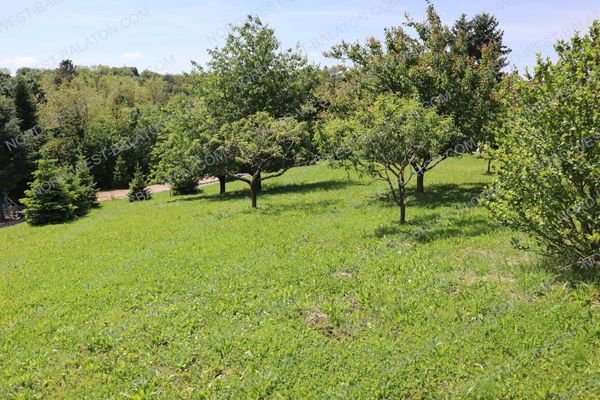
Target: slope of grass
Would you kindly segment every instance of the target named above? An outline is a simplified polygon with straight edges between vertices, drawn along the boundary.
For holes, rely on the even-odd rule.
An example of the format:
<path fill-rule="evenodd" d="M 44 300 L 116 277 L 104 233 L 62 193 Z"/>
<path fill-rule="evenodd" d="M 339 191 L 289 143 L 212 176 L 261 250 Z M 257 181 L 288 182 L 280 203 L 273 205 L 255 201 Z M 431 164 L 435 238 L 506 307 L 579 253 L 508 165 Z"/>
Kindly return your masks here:
<path fill-rule="evenodd" d="M 600 391 L 600 312 L 597 287 L 590 282 L 572 284 L 536 266 L 535 256 L 511 249 L 511 233 L 489 221 L 487 212 L 470 202 L 486 185 L 485 162 L 472 157 L 448 161 L 427 176 L 426 193 L 410 199 L 407 227 L 396 224 L 399 210 L 384 199 L 385 186 L 321 166 L 297 169 L 265 185 L 265 192 L 259 199 L 260 210 L 251 210 L 244 186 L 230 185 L 231 193 L 220 199 L 215 186 L 196 196 L 173 198 L 166 193 L 147 203 L 107 202 L 88 218 L 66 225 L 35 228 L 21 225 L 0 230 L 0 398 L 324 398 L 389 399 L 458 398 L 598 398 Z"/>

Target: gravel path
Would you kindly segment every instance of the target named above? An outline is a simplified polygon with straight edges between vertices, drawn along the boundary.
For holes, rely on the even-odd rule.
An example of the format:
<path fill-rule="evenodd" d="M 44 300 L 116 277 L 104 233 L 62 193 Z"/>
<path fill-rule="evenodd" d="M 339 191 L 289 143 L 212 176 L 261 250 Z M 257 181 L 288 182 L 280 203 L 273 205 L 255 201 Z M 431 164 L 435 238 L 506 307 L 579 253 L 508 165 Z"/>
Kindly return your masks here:
<path fill-rule="evenodd" d="M 106 191 L 98 192 L 97 197 L 100 202 L 113 200 L 118 199 L 127 199 L 128 190 L 126 189 L 124 190 L 120 190 Z M 170 190 L 170 185 L 152 185 L 148 187 L 151 193 L 156 193 L 165 192 Z M 201 180 L 199 183 L 200 186 L 204 186 L 212 184 L 218 182 L 218 178 L 208 178 L 210 179 Z"/>

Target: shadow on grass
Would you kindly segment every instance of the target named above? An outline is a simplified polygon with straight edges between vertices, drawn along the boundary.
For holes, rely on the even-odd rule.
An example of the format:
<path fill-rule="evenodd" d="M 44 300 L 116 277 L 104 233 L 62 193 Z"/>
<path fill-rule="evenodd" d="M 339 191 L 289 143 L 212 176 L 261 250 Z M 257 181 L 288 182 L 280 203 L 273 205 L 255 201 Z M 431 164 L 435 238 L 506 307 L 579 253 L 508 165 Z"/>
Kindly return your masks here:
<path fill-rule="evenodd" d="M 432 209 L 440 207 L 446 207 L 459 204 L 469 206 L 477 205 L 476 200 L 486 189 L 486 184 L 472 183 L 474 184 L 438 184 L 430 185 L 425 187 L 425 193 L 416 193 L 414 189 L 410 189 L 406 207 L 410 207 L 419 206 L 417 207 Z M 374 198 L 373 201 L 385 207 L 397 207 L 390 194 L 387 192 Z"/>
<path fill-rule="evenodd" d="M 291 202 L 287 204 L 266 205 L 263 207 L 259 204 L 258 213 L 265 215 L 278 216 L 284 214 L 298 213 L 316 215 L 328 213 L 338 205 L 340 201 L 334 200 L 320 200 L 322 201 L 308 202 Z M 248 213 L 252 213 L 252 210 L 247 210 Z"/>
<path fill-rule="evenodd" d="M 454 215 L 450 213 L 450 215 L 436 214 L 415 217 L 411 219 L 403 226 L 397 221 L 379 227 L 369 236 L 380 238 L 388 236 L 399 236 L 407 240 L 423 244 L 456 237 L 470 238 L 468 237 L 477 237 L 497 230 L 499 226 L 486 217 L 477 215 Z"/>
<path fill-rule="evenodd" d="M 575 288 L 581 283 L 589 285 L 593 284 L 600 287 L 600 270 L 597 264 L 594 266 L 585 266 L 581 265 L 567 266 L 563 259 L 549 257 L 551 258 L 542 258 L 542 260 L 529 266 L 533 270 L 538 270 L 546 272 L 549 272 L 554 275 L 556 280 L 559 282 L 568 284 L 570 287 Z"/>
<path fill-rule="evenodd" d="M 342 190 L 348 186 L 353 185 L 352 181 L 329 180 L 325 181 L 309 183 L 300 183 L 277 185 L 270 186 L 266 183 L 263 187 L 263 191 L 259 194 L 258 199 L 260 206 L 260 197 L 265 196 L 293 193 L 306 193 L 318 191 L 325 191 Z M 238 200 L 247 198 L 250 194 L 249 187 L 228 192 L 222 195 L 218 194 L 206 194 L 202 193 L 197 195 L 188 196 L 172 200 L 170 202 L 186 202 L 203 200 L 214 201 L 221 201 Z"/>

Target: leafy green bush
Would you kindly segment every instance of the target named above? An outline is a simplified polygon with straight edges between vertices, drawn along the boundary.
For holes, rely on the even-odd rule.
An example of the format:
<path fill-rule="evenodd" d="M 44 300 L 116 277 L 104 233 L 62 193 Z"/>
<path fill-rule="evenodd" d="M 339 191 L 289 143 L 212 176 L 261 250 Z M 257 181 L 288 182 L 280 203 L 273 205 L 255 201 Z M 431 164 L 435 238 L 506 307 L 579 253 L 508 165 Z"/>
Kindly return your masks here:
<path fill-rule="evenodd" d="M 135 172 L 133 179 L 129 185 L 129 189 L 128 198 L 130 202 L 151 200 L 152 196 L 147 186 L 146 179 L 142 171 L 140 166 L 138 165 Z"/>
<path fill-rule="evenodd" d="M 77 195 L 72 189 L 76 185 L 69 182 L 69 177 L 57 167 L 54 160 L 40 160 L 38 163 L 38 168 L 34 173 L 34 180 L 30 185 L 30 189 L 25 192 L 25 198 L 20 201 L 26 206 L 25 212 L 25 217 L 27 222 L 32 225 L 41 225 L 62 223 L 74 219 L 77 214 L 77 208 L 75 204 Z"/>
<path fill-rule="evenodd" d="M 567 264 L 571 265 L 597 259 L 600 249 L 600 117 L 600 21 L 596 21 L 586 37 L 575 36 L 569 43 L 561 41 L 555 46 L 560 58 L 555 64 L 540 58 L 533 77 L 529 76 L 527 81 L 519 80 L 514 83 L 513 98 L 508 99 L 508 113 L 499 133 L 500 147 L 496 154 L 499 164 L 498 176 L 493 185 L 488 205 L 497 219 L 509 226 L 528 234 L 540 244 L 547 254 L 560 257 Z"/>

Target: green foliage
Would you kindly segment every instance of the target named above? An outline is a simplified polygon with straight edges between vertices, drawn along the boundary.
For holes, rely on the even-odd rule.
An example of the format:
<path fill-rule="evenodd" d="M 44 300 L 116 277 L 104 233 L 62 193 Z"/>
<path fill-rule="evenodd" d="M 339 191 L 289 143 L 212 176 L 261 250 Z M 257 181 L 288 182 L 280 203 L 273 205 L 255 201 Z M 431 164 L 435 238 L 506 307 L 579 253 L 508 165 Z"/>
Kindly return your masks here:
<path fill-rule="evenodd" d="M 425 22 L 418 22 L 408 19 L 406 26 L 415 30 L 418 34 L 413 38 L 403 26 L 386 29 L 384 41 L 380 41 L 373 38 L 364 44 L 343 42 L 332 49 L 328 54 L 332 58 L 351 61 L 352 68 L 342 73 L 342 80 L 350 83 L 338 85 L 339 99 L 334 100 L 331 109 L 339 119 L 360 110 L 363 104 L 371 102 L 380 94 L 390 93 L 410 99 L 415 98 L 426 106 L 434 107 L 441 115 L 451 116 L 464 138 L 472 138 L 481 144 L 490 137 L 489 123 L 499 111 L 499 103 L 496 94 L 499 70 L 507 50 L 502 44 L 502 33 L 498 28 L 496 19 L 486 14 L 477 16 L 471 21 L 459 20 L 454 31 L 444 24 L 434 7 L 430 5 L 427 9 Z M 470 55 L 471 42 L 479 50 L 476 55 Z M 426 153 L 419 164 L 423 166 L 430 157 Z M 493 36 L 485 41 L 482 36 L 491 32 Z M 450 143 L 449 147 L 458 143 Z M 462 137 L 456 136 L 455 141 Z"/>
<path fill-rule="evenodd" d="M 64 226 L 33 229 L 24 224 L 0 230 L 2 253 L 0 260 L 1 350 L 0 389 L 3 398 L 92 399 L 120 397 L 126 398 L 289 399 L 539 399 L 596 399 L 600 358 L 598 286 L 594 284 L 568 285 L 560 276 L 536 267 L 536 259 L 510 247 L 511 230 L 492 224 L 484 207 L 465 206 L 491 179 L 481 173 L 486 161 L 471 157 L 448 160 L 429 174 L 430 193 L 410 198 L 412 223 L 401 227 L 395 222 L 396 206 L 378 199 L 379 188 L 367 179 L 322 165 L 299 168 L 265 184 L 260 211 L 248 212 L 244 183 L 232 183 L 226 202 L 219 195 L 218 185 L 207 187 L 201 197 L 174 201 L 166 192 L 133 208 L 125 201 L 109 201 L 86 219 Z"/>
<path fill-rule="evenodd" d="M 479 63 L 484 57 L 484 53 L 491 50 L 495 55 L 494 57 L 497 61 L 496 68 L 496 72 L 499 76 L 502 68 L 506 67 L 508 63 L 506 56 L 513 51 L 504 45 L 504 32 L 499 27 L 500 23 L 495 16 L 485 13 L 477 15 L 469 21 L 464 13 L 455 24 L 453 28 L 453 33 L 457 36 L 463 36 L 467 44 L 467 51 L 470 57 Z"/>
<path fill-rule="evenodd" d="M 150 200 L 152 197 L 150 190 L 148 189 L 145 176 L 140 166 L 138 165 L 135 172 L 132 180 L 129 185 L 129 191 L 128 196 L 129 202 L 143 201 Z"/>
<path fill-rule="evenodd" d="M 112 183 L 114 188 L 123 188 L 127 187 L 128 183 L 130 180 L 130 175 L 125 160 L 122 155 L 119 155 L 116 160 L 114 169 L 113 174 L 113 178 Z"/>
<path fill-rule="evenodd" d="M 501 141 L 499 150 L 495 154 L 499 161 L 498 176 L 491 189 L 490 208 L 498 219 L 514 229 L 525 232 L 537 240 L 549 254 L 559 256 L 564 264 L 579 263 L 597 256 L 600 251 L 600 127 L 600 63 L 600 21 L 596 21 L 585 37 L 577 35 L 569 42 L 560 42 L 555 46 L 560 58 L 556 63 L 540 58 L 533 77 L 528 82 L 515 80 L 505 122 L 499 125 Z"/>
<path fill-rule="evenodd" d="M 24 132 L 37 126 L 37 106 L 35 98 L 31 89 L 22 77 L 16 80 L 14 99 L 17 116 L 20 121 L 20 128 L 22 132 Z"/>
<path fill-rule="evenodd" d="M 184 95 L 172 97 L 165 109 L 164 128 L 158 138 L 153 151 L 154 163 L 154 181 L 170 183 L 178 194 L 189 194 L 190 190 L 195 190 L 199 179 L 209 176 L 221 175 L 225 174 L 221 163 L 206 163 L 207 156 L 212 152 L 213 142 L 220 146 L 222 142 L 215 126 L 205 108 L 203 102 Z"/>
<path fill-rule="evenodd" d="M 29 173 L 29 163 L 27 150 L 25 146 L 25 135 L 19 130 L 19 122 L 13 102 L 8 98 L 0 95 L 0 194 L 12 190 L 20 180 L 26 177 Z"/>
<path fill-rule="evenodd" d="M 29 185 L 30 189 L 25 192 L 26 197 L 20 201 L 26 206 L 25 213 L 26 220 L 29 224 L 39 226 L 39 225 L 56 224 L 67 222 L 75 218 L 78 213 L 77 206 L 77 199 L 80 194 L 75 192 L 77 189 L 77 182 L 73 179 L 73 175 L 69 174 L 57 167 L 55 160 L 45 160 L 43 159 L 38 162 L 38 167 L 34 174 L 34 181 Z"/>
<path fill-rule="evenodd" d="M 231 122 L 247 117 L 259 112 L 266 112 L 276 118 L 298 114 L 304 104 L 309 100 L 312 88 L 316 85 L 316 71 L 308 65 L 306 58 L 300 54 L 299 50 L 282 50 L 274 31 L 262 23 L 258 17 L 249 16 L 243 25 L 233 27 L 222 48 L 208 51 L 211 58 L 208 64 L 208 74 L 199 74 L 196 86 L 205 99 L 208 109 L 220 123 Z"/>

